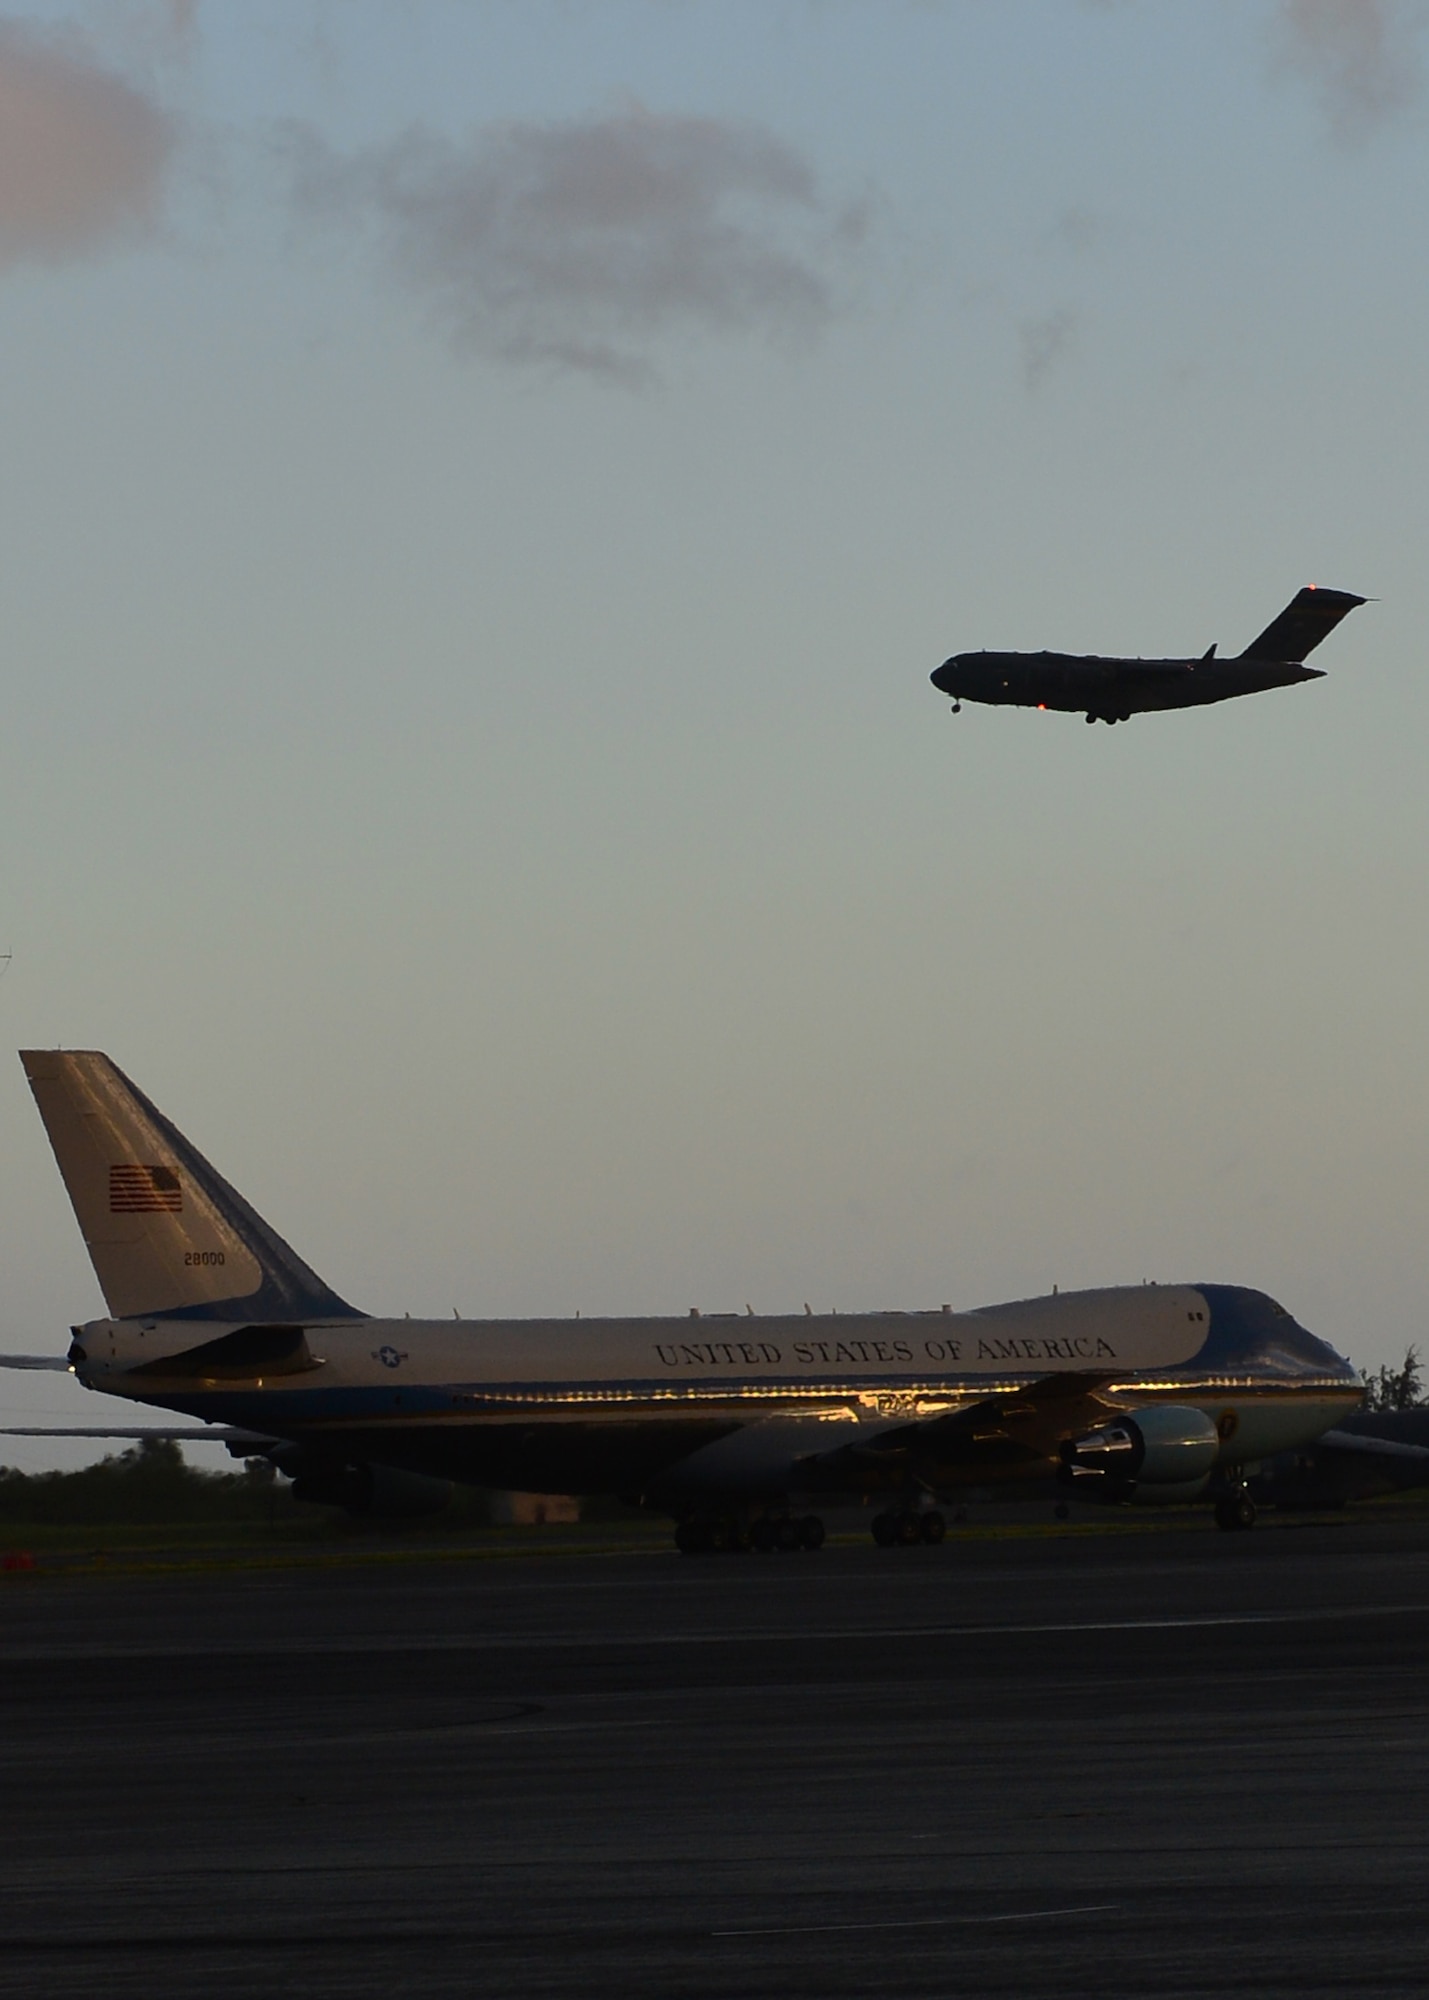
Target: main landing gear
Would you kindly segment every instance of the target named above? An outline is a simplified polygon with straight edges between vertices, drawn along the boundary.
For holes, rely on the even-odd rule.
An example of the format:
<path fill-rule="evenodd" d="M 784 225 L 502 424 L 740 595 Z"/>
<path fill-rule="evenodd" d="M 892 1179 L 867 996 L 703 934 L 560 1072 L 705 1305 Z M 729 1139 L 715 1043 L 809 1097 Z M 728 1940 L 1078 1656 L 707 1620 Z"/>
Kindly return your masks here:
<path fill-rule="evenodd" d="M 1257 1509 L 1249 1493 L 1244 1488 L 1234 1492 L 1221 1495 L 1215 1502 L 1215 1518 L 1218 1528 L 1226 1532 L 1246 1531 L 1252 1528 L 1257 1517 Z"/>
<path fill-rule="evenodd" d="M 946 1537 L 947 1525 L 944 1515 L 935 1509 L 920 1511 L 910 1508 L 877 1514 L 870 1523 L 874 1540 L 881 1547 L 888 1548 L 940 1543 Z"/>
<path fill-rule="evenodd" d="M 1111 725 L 1130 719 L 1130 712 L 1110 712 L 1088 711 L 1085 716 L 1086 724 L 1092 724 L 1099 720 Z"/>
<path fill-rule="evenodd" d="M 823 1546 L 826 1536 L 824 1521 L 816 1515 L 796 1516 L 763 1516 L 748 1524 L 734 1519 L 688 1519 L 680 1522 L 675 1529 L 675 1545 L 683 1555 L 755 1551 L 760 1553 L 814 1551 Z"/>

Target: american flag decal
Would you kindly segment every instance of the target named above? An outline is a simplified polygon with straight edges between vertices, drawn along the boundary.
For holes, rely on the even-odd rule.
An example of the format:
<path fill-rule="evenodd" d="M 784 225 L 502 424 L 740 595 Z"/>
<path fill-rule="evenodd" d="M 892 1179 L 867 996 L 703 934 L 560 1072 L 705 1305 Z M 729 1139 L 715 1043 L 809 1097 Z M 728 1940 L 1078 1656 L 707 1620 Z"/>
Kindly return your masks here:
<path fill-rule="evenodd" d="M 109 1168 L 109 1208 L 111 1213 L 121 1214 L 165 1212 L 178 1214 L 182 1209 L 182 1191 L 178 1176 L 171 1168 L 158 1164 L 115 1164 Z"/>

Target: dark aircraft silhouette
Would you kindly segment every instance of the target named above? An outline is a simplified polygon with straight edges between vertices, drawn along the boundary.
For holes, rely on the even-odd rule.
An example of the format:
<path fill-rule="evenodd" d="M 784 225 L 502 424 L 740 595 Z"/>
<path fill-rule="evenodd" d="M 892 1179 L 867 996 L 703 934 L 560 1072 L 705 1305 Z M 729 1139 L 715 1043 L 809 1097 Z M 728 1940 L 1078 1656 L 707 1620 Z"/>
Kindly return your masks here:
<path fill-rule="evenodd" d="M 1138 659 L 1052 653 L 972 652 L 952 656 L 930 676 L 934 686 L 952 697 L 955 713 L 963 700 L 1085 713 L 1086 721 L 1112 724 L 1138 712 L 1197 706 L 1321 677 L 1321 672 L 1302 663 L 1348 612 L 1367 601 L 1364 597 L 1311 585 L 1300 590 L 1290 604 L 1238 658 L 1217 659 L 1214 645 L 1200 658 Z"/>

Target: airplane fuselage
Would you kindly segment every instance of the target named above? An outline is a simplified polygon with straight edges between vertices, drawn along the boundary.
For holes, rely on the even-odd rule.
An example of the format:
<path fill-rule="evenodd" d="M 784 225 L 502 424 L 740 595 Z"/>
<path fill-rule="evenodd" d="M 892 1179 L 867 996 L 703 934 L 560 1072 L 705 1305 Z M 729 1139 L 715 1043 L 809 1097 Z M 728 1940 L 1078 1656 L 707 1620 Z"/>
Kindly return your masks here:
<path fill-rule="evenodd" d="M 1323 677 L 1320 670 L 1297 664 L 1268 662 L 1263 660 L 1210 658 L 1149 660 L 1042 652 L 1024 653 L 982 651 L 954 655 L 930 676 L 936 688 L 958 700 L 1086 713 L 1089 719 L 1119 720 L 1133 713 L 1198 706 Z"/>
<path fill-rule="evenodd" d="M 101 1051 L 24 1051 L 23 1058 L 112 1316 L 75 1329 L 68 1361 L 85 1386 L 222 1426 L 231 1451 L 267 1458 L 303 1498 L 363 1511 L 421 1511 L 452 1482 L 538 1492 L 613 1495 L 676 1514 L 680 1548 L 819 1546 L 825 1531 L 817 1513 L 794 1519 L 796 1501 L 881 1502 L 871 1530 L 882 1545 L 939 1540 L 947 1524 L 932 1501 L 989 1490 L 1021 1496 L 1051 1487 L 1107 1504 L 1214 1500 L 1219 1525 L 1246 1527 L 1254 1517 L 1245 1468 L 1308 1443 L 1359 1403 L 1363 1387 L 1351 1366 L 1262 1293 L 1231 1286 L 1148 1286 L 1059 1294 L 957 1314 L 946 1308 L 922 1312 L 464 1322 L 367 1317 L 330 1288 Z"/>
<path fill-rule="evenodd" d="M 1148 1286 L 1046 1297 L 977 1311 L 497 1322 L 350 1320 L 281 1326 L 171 1317 L 97 1321 L 76 1330 L 71 1363 L 86 1386 L 218 1423 L 279 1437 L 333 1462 L 373 1462 L 439 1478 L 536 1491 L 617 1493 L 679 1510 L 695 1503 L 777 1502 L 799 1492 L 859 1497 L 912 1484 L 940 1494 L 1057 1477 L 1057 1423 L 1005 1454 L 962 1439 L 956 1452 L 919 1444 L 901 1456 L 884 1451 L 888 1435 L 986 1406 L 1058 1377 L 1068 1384 L 1067 1434 L 1086 1429 L 1088 1395 L 1104 1417 L 1158 1403 L 1201 1412 L 1214 1428 L 1218 1462 L 1238 1467 L 1308 1442 L 1358 1404 L 1363 1388 L 1349 1365 L 1262 1294 L 1233 1287 Z"/>
<path fill-rule="evenodd" d="M 1136 658 L 1051 652 L 971 651 L 953 655 L 931 674 L 932 685 L 953 698 L 955 708 L 965 701 L 1085 713 L 1086 720 L 1115 723 L 1135 713 L 1200 706 L 1324 677 L 1303 662 L 1349 612 L 1367 600 L 1357 595 L 1310 585 L 1300 590 L 1281 614 L 1237 657 L 1218 658 L 1214 646 L 1198 657 Z"/>

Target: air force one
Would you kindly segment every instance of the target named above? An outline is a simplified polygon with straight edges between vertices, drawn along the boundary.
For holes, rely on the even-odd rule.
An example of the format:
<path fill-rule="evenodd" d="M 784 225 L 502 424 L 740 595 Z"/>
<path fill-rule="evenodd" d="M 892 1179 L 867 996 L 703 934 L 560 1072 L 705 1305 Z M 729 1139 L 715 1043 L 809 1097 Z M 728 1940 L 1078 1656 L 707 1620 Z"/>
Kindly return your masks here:
<path fill-rule="evenodd" d="M 1306 658 L 1351 610 L 1369 601 L 1361 596 L 1311 585 L 1301 589 L 1283 612 L 1236 658 L 1217 658 L 1215 645 L 1199 658 L 1140 659 L 1054 653 L 968 652 L 952 656 L 930 676 L 934 686 L 952 697 L 955 712 L 964 700 L 1084 713 L 1087 723 L 1125 721 L 1134 713 L 1198 706 L 1323 677 L 1321 670 L 1304 665 Z"/>
<path fill-rule="evenodd" d="M 1265 1294 L 1229 1285 L 1163 1285 L 1069 1293 L 975 1310 L 646 1318 L 432 1321 L 368 1317 L 328 1287 L 103 1053 L 30 1051 L 21 1056 L 111 1316 L 74 1328 L 68 1363 L 85 1387 L 223 1427 L 236 1454 L 268 1457 L 303 1497 L 382 1512 L 415 1511 L 448 1481 L 524 1491 L 616 1495 L 674 1517 L 681 1550 L 816 1548 L 825 1536 L 819 1508 L 863 1503 L 881 1546 L 942 1539 L 946 1505 L 979 1493 L 1140 1504 L 1210 1500 L 1224 1528 L 1248 1528 L 1255 1516 L 1246 1476 L 1261 1460 L 1306 1446 L 1360 1403 L 1363 1385 L 1349 1364 Z"/>

